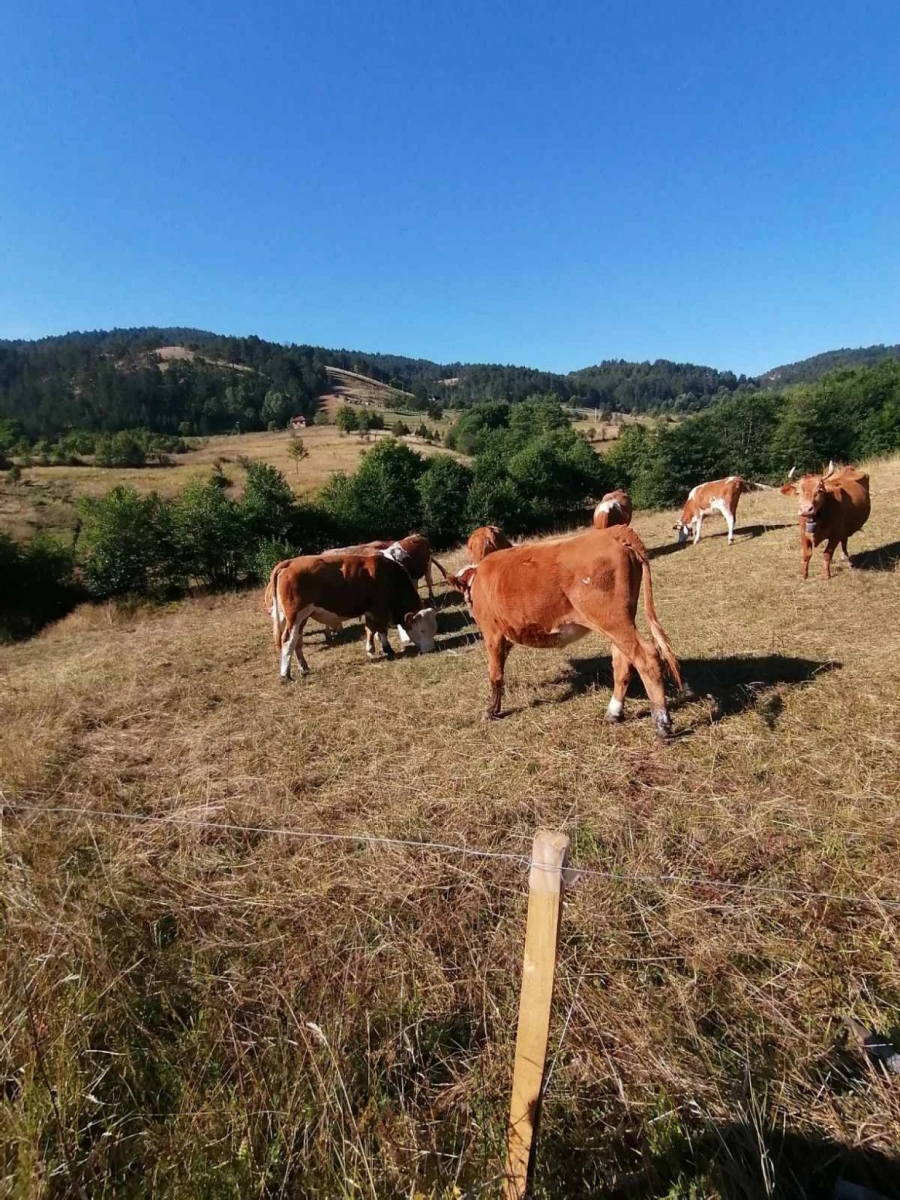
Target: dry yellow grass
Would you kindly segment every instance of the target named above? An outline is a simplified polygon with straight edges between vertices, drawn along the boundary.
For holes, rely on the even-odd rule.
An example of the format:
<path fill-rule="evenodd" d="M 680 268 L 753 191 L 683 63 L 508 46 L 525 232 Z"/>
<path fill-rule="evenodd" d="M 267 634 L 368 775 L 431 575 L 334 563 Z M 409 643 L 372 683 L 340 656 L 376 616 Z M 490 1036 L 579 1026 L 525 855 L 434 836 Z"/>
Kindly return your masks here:
<path fill-rule="evenodd" d="M 570 831 L 577 865 L 643 881 L 587 877 L 565 901 L 549 1081 L 535 1175 L 539 1197 L 621 1194 L 678 1197 L 830 1194 L 836 1173 L 896 1190 L 900 1095 L 841 1043 L 840 1016 L 849 1012 L 883 1033 L 900 1027 L 899 915 L 876 898 L 900 898 L 896 797 L 900 706 L 899 461 L 872 466 L 873 518 L 850 546 L 864 569 L 802 584 L 793 505 L 774 492 L 743 497 L 734 547 L 714 521 L 698 547 L 670 553 L 673 514 L 637 514 L 634 525 L 652 550 L 656 601 L 693 693 L 674 704 L 677 740 L 658 745 L 637 685 L 623 727 L 602 724 L 609 683 L 608 647 L 591 638 L 564 652 L 514 650 L 509 663 L 505 720 L 485 726 L 486 659 L 464 607 L 443 609 L 441 654 L 367 664 L 357 629 L 332 649 L 310 636 L 310 678 L 281 686 L 259 592 L 145 610 L 81 609 L 31 643 L 0 648 L 0 772 L 3 818 L 0 1050 L 8 1100 L 0 1105 L 0 1195 L 82 1195 L 495 1196 L 502 1157 L 526 897 L 526 874 L 512 862 L 455 857 L 432 850 L 296 840 L 282 834 L 54 813 L 59 808 L 257 827 L 376 834 L 526 854 L 537 824 Z M 727 884 L 868 897 L 864 904 L 729 888 Z M 704 877 L 703 886 L 653 878 Z"/>
<path fill-rule="evenodd" d="M 333 471 L 355 471 L 365 450 L 388 433 L 372 432 L 369 442 L 355 434 L 343 435 L 333 426 L 313 426 L 299 432 L 310 455 L 296 467 L 287 452 L 291 434 L 285 431 L 211 437 L 195 451 L 172 457 L 173 466 L 133 468 L 69 467 L 25 467 L 20 483 L 11 483 L 4 473 L 0 478 L 0 527 L 19 539 L 26 539 L 38 531 L 65 532 L 75 527 L 74 502 L 79 495 L 100 496 L 118 484 L 130 485 L 145 494 L 155 490 L 164 496 L 173 496 L 192 480 L 207 478 L 217 460 L 240 492 L 245 474 L 236 461 L 240 457 L 271 463 L 283 472 L 297 494 L 307 494 L 319 488 Z M 402 440 L 426 456 L 447 450 L 412 436 Z M 390 424 L 398 415 L 385 410 L 385 420 Z M 430 428 L 446 426 L 425 418 Z"/>

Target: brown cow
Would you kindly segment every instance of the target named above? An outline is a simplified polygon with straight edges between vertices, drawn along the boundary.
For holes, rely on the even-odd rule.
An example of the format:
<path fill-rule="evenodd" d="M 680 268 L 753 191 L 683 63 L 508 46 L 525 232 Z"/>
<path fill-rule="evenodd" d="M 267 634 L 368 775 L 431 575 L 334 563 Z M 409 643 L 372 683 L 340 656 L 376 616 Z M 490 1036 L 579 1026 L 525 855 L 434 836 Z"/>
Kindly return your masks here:
<path fill-rule="evenodd" d="M 780 489 L 783 495 L 797 495 L 801 552 L 801 578 L 806 579 L 813 547 L 825 542 L 822 579 L 830 578 L 831 560 L 835 549 L 840 544 L 844 560 L 852 568 L 847 549 L 848 538 L 863 527 L 870 514 L 869 476 L 853 467 L 845 467 L 836 471 L 832 461 L 826 474 L 809 474 L 785 485 Z M 794 471 L 793 467 L 788 478 L 793 479 Z"/>
<path fill-rule="evenodd" d="M 283 679 L 290 679 L 291 661 L 295 650 L 302 674 L 307 674 L 309 669 L 303 653 L 303 632 L 307 620 L 312 618 L 331 628 L 339 628 L 346 619 L 364 616 L 366 632 L 366 654 L 374 658 L 374 634 L 378 635 L 386 659 L 395 657 L 386 635 L 389 622 L 397 625 L 402 641 L 413 642 L 422 653 L 435 650 L 436 616 L 433 608 L 421 608 L 418 592 L 406 571 L 397 563 L 381 554 L 335 556 L 306 556 L 282 561 L 273 568 L 266 591 L 266 604 L 270 608 L 276 649 L 280 655 L 280 674 Z"/>
<path fill-rule="evenodd" d="M 442 566 L 433 558 L 429 541 L 424 535 L 413 534 L 396 541 L 378 540 L 353 546 L 334 549 L 324 551 L 324 556 L 330 557 L 348 554 L 382 553 L 400 563 L 406 570 L 413 582 L 417 584 L 424 576 L 430 604 L 435 606 L 431 567 L 433 563 L 447 576 Z"/>
<path fill-rule="evenodd" d="M 467 595 L 486 644 L 492 693 L 486 716 L 497 717 L 501 710 L 505 661 L 513 644 L 549 648 L 567 645 L 591 631 L 603 633 L 612 643 L 614 690 L 606 713 L 609 722 L 622 720 L 625 697 L 633 667 L 637 670 L 648 692 L 658 733 L 665 738 L 672 732 L 663 686 L 662 660 L 681 687 L 679 665 L 657 616 L 652 595 L 650 568 L 645 548 L 632 528 L 620 526 L 604 531 L 591 530 L 565 541 L 527 544 L 496 552 L 450 581 Z M 642 581 L 644 586 L 644 612 L 653 641 L 641 637 L 634 623 Z"/>
<path fill-rule="evenodd" d="M 721 513 L 727 524 L 729 546 L 733 541 L 736 514 L 739 498 L 749 487 L 740 476 L 728 476 L 727 478 L 696 485 L 689 493 L 679 521 L 676 525 L 679 545 L 684 545 L 693 530 L 693 545 L 700 541 L 703 518 L 715 511 Z"/>
<path fill-rule="evenodd" d="M 619 489 L 604 495 L 594 510 L 592 523 L 595 529 L 603 529 L 619 525 L 630 525 L 632 517 L 632 505 L 630 497 L 627 492 Z"/>
<path fill-rule="evenodd" d="M 498 550 L 511 548 L 512 544 L 498 526 L 492 525 L 477 528 L 470 536 L 467 542 L 468 563 L 477 566 L 488 555 Z"/>

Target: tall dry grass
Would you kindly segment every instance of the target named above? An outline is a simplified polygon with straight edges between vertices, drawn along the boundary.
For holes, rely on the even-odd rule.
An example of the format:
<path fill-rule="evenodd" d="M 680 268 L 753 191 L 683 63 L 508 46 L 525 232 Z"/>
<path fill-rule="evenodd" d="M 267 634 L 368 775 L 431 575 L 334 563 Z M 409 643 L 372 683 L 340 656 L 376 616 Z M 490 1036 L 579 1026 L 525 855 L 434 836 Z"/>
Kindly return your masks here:
<path fill-rule="evenodd" d="M 486 658 L 463 606 L 443 609 L 441 654 L 368 664 L 356 631 L 331 648 L 310 637 L 310 678 L 281 686 L 259 595 L 230 596 L 144 611 L 80 610 L 30 644 L 0 648 L 0 773 L 2 800 L 0 1044 L 0 1196 L 496 1196 L 502 1160 L 526 903 L 526 874 L 517 864 L 401 847 L 302 841 L 270 828 L 375 834 L 527 854 L 537 824 L 569 831 L 575 864 L 616 875 L 703 877 L 704 884 L 586 877 L 565 900 L 549 1081 L 535 1175 L 539 1197 L 618 1194 L 681 1197 L 829 1194 L 836 1174 L 896 1191 L 900 1101 L 893 1085 L 844 1045 L 839 1019 L 847 1012 L 887 1034 L 900 1025 L 897 913 L 877 897 L 900 898 L 897 838 L 900 461 L 873 465 L 873 518 L 850 546 L 864 569 L 802 584 L 792 504 L 773 492 L 744 497 L 733 548 L 713 522 L 699 547 L 671 553 L 672 514 L 638 515 L 634 524 L 652 550 L 655 599 L 692 691 L 673 706 L 680 738 L 658 745 L 637 684 L 622 727 L 602 723 L 610 679 L 608 648 L 597 638 L 560 652 L 514 650 L 509 663 L 506 719 L 485 726 Z M 726 883 L 867 897 L 867 904 L 727 888 Z M 113 814 L 178 818 L 159 823 L 114 818 Z"/>

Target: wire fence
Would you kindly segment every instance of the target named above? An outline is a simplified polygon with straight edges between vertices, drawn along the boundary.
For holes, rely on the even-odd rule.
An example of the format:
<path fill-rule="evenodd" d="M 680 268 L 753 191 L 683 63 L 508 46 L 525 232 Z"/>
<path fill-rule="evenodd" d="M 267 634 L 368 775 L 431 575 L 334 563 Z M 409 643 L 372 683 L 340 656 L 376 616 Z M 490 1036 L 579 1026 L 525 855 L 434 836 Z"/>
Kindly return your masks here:
<path fill-rule="evenodd" d="M 64 806 L 32 808 L 33 815 L 66 815 L 85 819 L 122 821 L 146 825 L 204 829 L 222 832 L 277 836 L 317 842 L 391 847 L 512 863 L 522 871 L 547 869 L 533 862 L 530 855 L 441 842 L 394 837 L 366 832 L 340 833 L 299 829 L 289 826 L 255 825 L 195 818 L 176 813 L 157 815 Z M 566 869 L 565 882 L 568 888 L 590 879 L 669 888 L 706 888 L 807 901 L 821 900 L 900 911 L 900 898 L 778 886 L 674 872 L 624 872 L 587 867 L 571 866 Z"/>

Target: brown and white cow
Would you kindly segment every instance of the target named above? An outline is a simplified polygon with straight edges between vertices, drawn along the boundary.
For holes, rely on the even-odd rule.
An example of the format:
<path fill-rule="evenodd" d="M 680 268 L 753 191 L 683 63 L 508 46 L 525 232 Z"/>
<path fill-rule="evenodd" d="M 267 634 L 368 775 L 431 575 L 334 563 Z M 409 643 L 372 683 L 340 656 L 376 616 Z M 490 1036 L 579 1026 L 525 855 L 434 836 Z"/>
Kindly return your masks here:
<path fill-rule="evenodd" d="M 727 478 L 703 483 L 692 488 L 685 503 L 680 520 L 675 526 L 678 531 L 678 543 L 683 546 L 693 531 L 693 544 L 697 544 L 700 539 L 703 519 L 715 512 L 722 513 L 728 528 L 728 543 L 733 544 L 735 521 L 739 498 L 749 487 L 740 476 L 728 476 Z"/>
<path fill-rule="evenodd" d="M 618 489 L 604 495 L 595 508 L 592 521 L 594 528 L 603 529 L 619 525 L 630 525 L 632 517 L 632 504 L 631 499 L 627 492 Z"/>
<path fill-rule="evenodd" d="M 432 576 L 432 563 L 446 575 L 442 566 L 433 558 L 430 543 L 424 535 L 413 534 L 395 541 L 377 540 L 349 547 L 338 548 L 324 551 L 324 556 L 331 557 L 349 554 L 381 553 L 401 564 L 406 570 L 413 582 L 417 584 L 424 576 L 430 605 L 435 606 Z"/>
<path fill-rule="evenodd" d="M 470 536 L 467 542 L 468 563 L 477 566 L 488 555 L 498 550 L 510 548 L 512 544 L 498 526 L 492 525 L 477 528 Z"/>
<path fill-rule="evenodd" d="M 840 544 L 844 561 L 852 567 L 847 548 L 848 537 L 862 529 L 870 514 L 869 476 L 852 466 L 836 470 L 832 461 L 824 474 L 810 474 L 788 483 L 780 489 L 783 495 L 797 495 L 801 552 L 801 577 L 806 580 L 813 548 L 825 542 L 822 578 L 830 578 L 831 561 L 835 549 Z M 793 480 L 795 469 L 791 469 L 788 480 Z"/>
<path fill-rule="evenodd" d="M 374 658 L 374 635 L 378 635 L 386 659 L 395 657 L 387 635 L 388 623 L 396 624 L 402 641 L 411 642 L 423 653 L 435 650 L 436 616 L 434 608 L 421 608 L 418 591 L 407 573 L 399 564 L 384 555 L 371 553 L 362 555 L 305 556 L 282 561 L 273 568 L 264 598 L 272 618 L 275 644 L 280 656 L 280 674 L 283 679 L 290 679 L 292 657 L 295 651 L 302 675 L 308 674 L 309 668 L 303 653 L 303 633 L 306 622 L 312 618 L 333 629 L 340 628 L 343 621 L 362 616 L 365 622 L 367 655 Z"/>
<path fill-rule="evenodd" d="M 493 553 L 476 567 L 469 567 L 449 581 L 466 594 L 487 646 L 491 697 L 486 716 L 497 717 L 501 710 L 505 661 L 513 645 L 547 648 L 563 647 L 592 631 L 604 634 L 612 644 L 614 690 L 605 716 L 613 723 L 623 719 L 624 701 L 632 670 L 636 668 L 648 693 L 658 734 L 666 738 L 672 730 L 663 685 L 662 662 L 682 687 L 678 662 L 655 611 L 648 554 L 632 528 L 620 526 L 604 531 L 591 530 L 568 540 L 526 544 Z M 652 641 L 643 638 L 636 628 L 635 618 L 642 582 L 644 587 L 644 610 Z"/>

